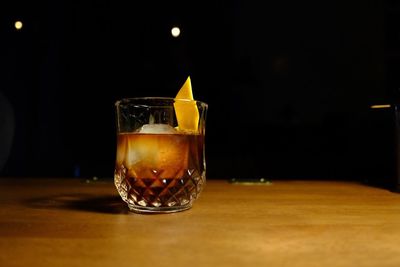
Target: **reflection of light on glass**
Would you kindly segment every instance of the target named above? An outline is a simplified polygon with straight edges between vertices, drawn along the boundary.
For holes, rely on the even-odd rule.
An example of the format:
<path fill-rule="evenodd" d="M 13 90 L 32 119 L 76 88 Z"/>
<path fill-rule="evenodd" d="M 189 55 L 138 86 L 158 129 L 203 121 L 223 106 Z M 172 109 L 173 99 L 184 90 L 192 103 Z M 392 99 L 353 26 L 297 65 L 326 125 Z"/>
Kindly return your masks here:
<path fill-rule="evenodd" d="M 20 21 L 16 21 L 14 25 L 17 30 L 21 30 L 23 26 L 23 23 Z"/>
<path fill-rule="evenodd" d="M 369 108 L 374 109 L 389 108 L 392 106 L 389 104 L 384 104 L 382 105 L 373 105 Z"/>
<path fill-rule="evenodd" d="M 177 37 L 180 35 L 180 31 L 179 27 L 173 27 L 171 30 L 171 32 L 172 36 L 176 38 Z"/>

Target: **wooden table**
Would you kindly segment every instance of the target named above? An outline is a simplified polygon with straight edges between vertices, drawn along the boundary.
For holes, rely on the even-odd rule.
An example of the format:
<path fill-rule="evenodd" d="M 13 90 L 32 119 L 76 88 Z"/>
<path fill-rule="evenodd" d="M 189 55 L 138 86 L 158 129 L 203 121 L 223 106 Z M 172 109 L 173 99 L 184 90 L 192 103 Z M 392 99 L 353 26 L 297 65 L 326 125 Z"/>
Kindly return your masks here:
<path fill-rule="evenodd" d="M 372 266 L 400 266 L 400 194 L 352 182 L 314 181 L 274 181 L 269 185 L 239 185 L 220 180 L 209 180 L 201 196 L 190 210 L 174 214 L 144 215 L 130 213 L 120 199 L 111 180 L 90 182 L 74 179 L 14 179 L 0 179 L 0 266 L 69 266 L 191 266 L 325 266 Z"/>

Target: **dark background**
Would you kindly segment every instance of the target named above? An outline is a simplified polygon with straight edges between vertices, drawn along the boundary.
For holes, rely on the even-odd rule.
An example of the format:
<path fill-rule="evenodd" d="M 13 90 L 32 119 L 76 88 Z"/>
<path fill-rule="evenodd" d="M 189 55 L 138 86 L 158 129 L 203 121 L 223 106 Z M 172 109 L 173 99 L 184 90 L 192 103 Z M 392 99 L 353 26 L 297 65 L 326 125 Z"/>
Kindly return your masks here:
<path fill-rule="evenodd" d="M 247 1 L 129 1 L 94 0 L 90 1 L 2 1 L 0 5 L 0 90 L 13 105 L 15 116 L 15 132 L 10 155 L 0 176 L 97 177 L 112 178 L 115 154 L 115 130 L 114 103 L 118 98 L 142 96 L 174 96 L 190 74 L 195 98 L 209 104 L 206 141 L 207 175 L 209 179 L 238 177 L 245 178 L 265 177 L 275 179 L 387 179 L 393 176 L 394 161 L 393 109 L 371 110 L 371 104 L 397 104 L 400 66 L 400 6 L 398 1 Z M 170 35 L 171 26 L 179 26 L 182 32 L 178 39 Z M 13 27 L 15 20 L 21 20 L 25 26 L 19 31 Z"/>

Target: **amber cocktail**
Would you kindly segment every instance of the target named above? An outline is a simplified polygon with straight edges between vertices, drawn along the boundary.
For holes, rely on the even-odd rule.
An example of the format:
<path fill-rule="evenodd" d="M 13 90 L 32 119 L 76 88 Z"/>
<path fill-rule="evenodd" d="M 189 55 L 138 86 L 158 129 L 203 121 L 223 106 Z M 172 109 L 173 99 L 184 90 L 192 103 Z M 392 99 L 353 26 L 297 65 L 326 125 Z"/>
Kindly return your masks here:
<path fill-rule="evenodd" d="M 189 209 L 202 191 L 206 179 L 205 156 L 204 145 L 205 123 L 207 104 L 198 101 L 183 99 L 148 97 L 150 98 L 133 98 L 120 100 L 116 102 L 117 118 L 117 147 L 116 164 L 114 176 L 115 184 L 120 195 L 132 211 L 143 213 L 150 212 L 163 213 L 180 211 Z"/>

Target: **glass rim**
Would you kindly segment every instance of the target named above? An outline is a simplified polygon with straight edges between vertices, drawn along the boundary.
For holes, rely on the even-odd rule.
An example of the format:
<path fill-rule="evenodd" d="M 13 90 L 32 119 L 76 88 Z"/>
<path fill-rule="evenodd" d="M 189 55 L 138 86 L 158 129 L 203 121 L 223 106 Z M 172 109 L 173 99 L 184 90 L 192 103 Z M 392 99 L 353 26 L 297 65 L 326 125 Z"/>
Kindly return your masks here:
<path fill-rule="evenodd" d="M 166 101 L 175 102 L 175 101 L 191 103 L 192 102 L 198 103 L 202 106 L 207 108 L 208 106 L 208 104 L 202 101 L 198 100 L 183 99 L 170 97 L 129 97 L 125 98 L 122 98 L 116 101 L 115 102 L 115 106 L 119 106 L 121 104 L 125 103 L 129 104 L 131 101 L 132 103 L 135 101 L 148 101 L 153 100 Z"/>

